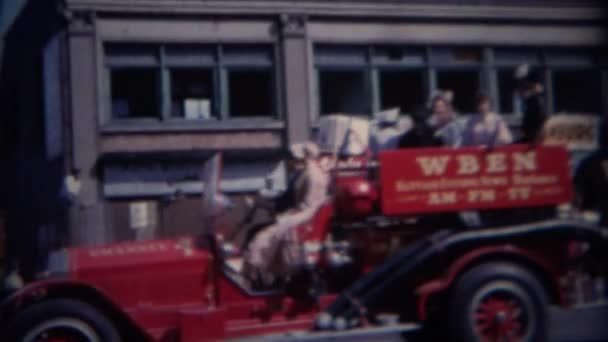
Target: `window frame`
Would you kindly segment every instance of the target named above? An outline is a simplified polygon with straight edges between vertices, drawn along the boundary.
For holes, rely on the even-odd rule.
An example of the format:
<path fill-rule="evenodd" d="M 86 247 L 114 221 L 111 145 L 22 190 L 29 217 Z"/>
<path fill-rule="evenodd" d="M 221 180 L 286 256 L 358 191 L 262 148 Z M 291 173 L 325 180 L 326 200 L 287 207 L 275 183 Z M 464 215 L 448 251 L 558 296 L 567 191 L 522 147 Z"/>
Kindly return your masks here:
<path fill-rule="evenodd" d="M 163 42 L 145 43 L 118 41 L 120 42 L 105 41 L 101 45 L 103 87 L 105 94 L 103 101 L 107 104 L 102 114 L 102 127 L 106 132 L 123 131 L 130 128 L 138 130 L 138 126 L 147 127 L 146 129 L 161 130 L 165 127 L 172 129 L 220 129 L 277 129 L 283 127 L 282 119 L 279 115 L 279 107 L 277 79 L 279 64 L 276 43 L 264 42 L 240 42 L 220 44 L 216 43 L 167 43 Z M 112 99 L 111 76 L 112 70 L 121 69 L 155 69 L 157 73 L 157 101 L 158 115 L 147 118 L 130 117 L 126 118 L 115 118 L 112 109 Z M 171 71 L 178 69 L 190 69 L 211 70 L 213 79 L 213 97 L 212 112 L 217 116 L 207 119 L 187 119 L 173 116 L 171 107 L 172 103 Z M 271 85 L 269 95 L 269 103 L 271 111 L 267 115 L 251 117 L 231 117 L 229 110 L 229 93 L 228 74 L 230 70 L 263 70 L 268 72 Z M 157 59 L 157 63 L 146 63 L 139 65 L 133 62 L 119 63 L 113 61 L 108 50 L 114 47 L 128 47 L 129 44 L 141 44 L 147 46 L 154 51 Z M 185 62 L 167 62 L 167 47 L 188 45 L 204 47 L 210 47 L 212 51 L 212 62 L 193 63 Z M 243 47 L 252 46 L 267 50 L 269 58 L 268 62 L 262 63 L 256 61 L 250 64 L 244 63 L 223 63 L 223 50 L 226 46 L 231 47 Z"/>

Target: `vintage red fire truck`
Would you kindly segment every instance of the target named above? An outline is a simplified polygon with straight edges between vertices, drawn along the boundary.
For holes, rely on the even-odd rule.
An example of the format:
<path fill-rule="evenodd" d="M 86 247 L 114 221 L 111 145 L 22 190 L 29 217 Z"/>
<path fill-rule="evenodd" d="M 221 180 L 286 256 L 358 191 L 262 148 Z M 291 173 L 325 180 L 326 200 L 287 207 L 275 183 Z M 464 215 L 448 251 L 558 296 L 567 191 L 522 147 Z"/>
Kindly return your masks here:
<path fill-rule="evenodd" d="M 333 154 L 323 154 L 318 161 L 333 174 L 332 196 L 310 223 L 297 228 L 296 242 L 302 254 L 301 270 L 284 287 L 253 289 L 241 273 L 242 256 L 222 231 L 222 215 L 231 213 L 228 201 L 218 190 L 221 168 L 221 155 L 214 156 L 205 164 L 203 207 L 206 216 L 201 235 L 171 240 L 120 243 L 98 247 L 71 248 L 52 254 L 48 277 L 28 285 L 13 295 L 2 305 L 3 341 L 200 341 L 257 338 L 270 339 L 334 337 L 345 334 L 352 336 L 380 330 L 402 332 L 420 329 L 433 336 L 469 341 L 535 341 L 547 338 L 549 305 L 572 307 L 601 297 L 608 241 L 602 228 L 585 220 L 585 216 L 560 205 L 572 202 L 572 193 L 567 151 L 561 147 L 515 145 L 496 148 L 422 148 L 382 151 L 373 157 L 363 154 L 342 159 Z M 478 219 L 475 225 L 463 224 L 468 216 Z M 577 290 L 582 286 L 591 289 L 583 295 Z"/>

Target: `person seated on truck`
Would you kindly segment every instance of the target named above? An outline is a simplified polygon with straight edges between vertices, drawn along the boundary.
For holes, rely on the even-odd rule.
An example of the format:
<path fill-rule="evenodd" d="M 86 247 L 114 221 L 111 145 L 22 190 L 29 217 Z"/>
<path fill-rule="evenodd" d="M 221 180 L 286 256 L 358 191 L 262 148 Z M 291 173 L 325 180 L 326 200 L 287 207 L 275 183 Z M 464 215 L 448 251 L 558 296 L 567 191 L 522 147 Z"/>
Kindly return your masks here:
<path fill-rule="evenodd" d="M 399 107 L 386 110 L 380 112 L 374 113 L 374 117 L 370 122 L 370 130 L 369 145 L 374 154 L 382 150 L 386 150 L 397 149 L 400 137 L 412 128 L 413 122 L 409 116 L 401 116 Z"/>
<path fill-rule="evenodd" d="M 477 105 L 478 113 L 469 119 L 466 124 L 463 132 L 462 141 L 462 146 L 483 146 L 491 148 L 512 143 L 513 138 L 509 128 L 503 118 L 492 110 L 492 100 L 490 96 L 481 93 L 477 98 Z"/>
<path fill-rule="evenodd" d="M 294 182 L 294 205 L 278 216 L 275 223 L 259 232 L 254 236 L 251 242 L 245 249 L 243 274 L 257 287 L 267 287 L 287 278 L 302 261 L 298 259 L 300 252 L 292 250 L 296 247 L 289 243 L 295 228 L 310 221 L 328 198 L 328 191 L 330 180 L 329 174 L 318 164 L 319 148 L 312 142 L 291 145 L 290 151 L 292 158 L 291 164 L 296 164 L 295 169 L 301 168 L 302 173 Z"/>
<path fill-rule="evenodd" d="M 453 108 L 451 101 L 452 96 L 453 96 L 451 91 L 441 91 L 441 92 L 432 97 L 430 105 L 431 114 L 427 121 L 427 123 L 434 132 L 434 136 L 440 140 L 443 146 L 456 147 L 461 146 L 463 126 Z"/>
<path fill-rule="evenodd" d="M 421 105 L 413 110 L 412 114 L 412 118 L 414 122 L 413 127 L 402 135 L 399 140 L 398 145 L 399 148 L 411 148 L 424 147 L 441 146 L 442 142 L 440 138 L 435 135 L 435 131 L 427 121 L 428 109 Z"/>

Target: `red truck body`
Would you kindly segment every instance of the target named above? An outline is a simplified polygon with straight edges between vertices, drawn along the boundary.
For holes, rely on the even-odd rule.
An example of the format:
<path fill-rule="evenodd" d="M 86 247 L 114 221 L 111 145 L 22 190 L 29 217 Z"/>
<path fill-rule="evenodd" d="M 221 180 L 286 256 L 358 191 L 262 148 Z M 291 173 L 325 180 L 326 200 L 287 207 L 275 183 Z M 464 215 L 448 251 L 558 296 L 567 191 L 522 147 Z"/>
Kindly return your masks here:
<path fill-rule="evenodd" d="M 60 252 L 48 278 L 29 285 L 13 295 L 4 305 L 3 318 L 9 328 L 21 313 L 51 298 L 70 298 L 87 303 L 116 325 L 123 336 L 137 336 L 145 340 L 162 341 L 192 341 L 221 340 L 297 331 L 312 331 L 321 313 L 329 314 L 337 328 L 337 317 L 352 317 L 351 310 L 357 310 L 357 329 L 381 324 L 368 317 L 383 313 L 396 313 L 400 321 L 425 323 L 432 314 L 434 305 L 445 306 L 444 298 L 463 274 L 488 261 L 510 262 L 535 273 L 546 292 L 549 303 L 567 306 L 573 303 L 568 288 L 575 261 L 581 259 L 599 231 L 584 224 L 555 220 L 441 233 L 440 228 L 419 218 L 421 213 L 448 212 L 478 208 L 509 208 L 554 206 L 571 200 L 566 152 L 556 147 L 536 149 L 534 161 L 518 161 L 525 167 L 519 171 L 513 163 L 513 153 L 530 153 L 529 147 L 513 146 L 486 152 L 476 149 L 423 149 L 389 152 L 379 155 L 379 166 L 368 160 L 348 161 L 348 165 L 322 160 L 321 165 L 331 165 L 335 174 L 334 199 L 321 208 L 313 221 L 297 229 L 307 266 L 324 279 L 325 290 L 316 300 L 292 295 L 280 289 L 258 292 L 253 291 L 242 277 L 228 265 L 239 258 L 225 252 L 221 236 L 216 233 L 170 240 L 116 243 L 108 246 L 73 248 Z M 451 188 L 447 179 L 479 178 L 485 175 L 503 176 L 507 183 Z M 440 169 L 425 170 L 420 158 L 450 156 L 455 164 L 434 165 Z M 461 156 L 472 156 L 483 162 L 473 171 L 456 164 Z M 485 161 L 499 153 L 504 154 L 504 167 L 491 169 Z M 510 197 L 509 187 L 528 188 L 526 198 Z M 430 182 L 432 189 L 408 188 L 404 182 Z M 397 299 L 381 299 L 380 292 L 395 296 L 390 288 L 401 287 Z M 510 184 L 518 174 L 528 177 L 530 184 Z M 471 195 L 471 190 L 487 192 L 484 198 Z M 349 245 L 350 252 L 339 250 L 340 243 Z M 416 250 L 414 245 L 426 239 L 428 243 Z M 436 198 L 432 194 L 438 192 L 452 195 Z M 446 186 L 436 191 L 437 183 Z M 487 191 L 497 191 L 492 197 Z M 401 278 L 390 278 L 403 273 Z"/>

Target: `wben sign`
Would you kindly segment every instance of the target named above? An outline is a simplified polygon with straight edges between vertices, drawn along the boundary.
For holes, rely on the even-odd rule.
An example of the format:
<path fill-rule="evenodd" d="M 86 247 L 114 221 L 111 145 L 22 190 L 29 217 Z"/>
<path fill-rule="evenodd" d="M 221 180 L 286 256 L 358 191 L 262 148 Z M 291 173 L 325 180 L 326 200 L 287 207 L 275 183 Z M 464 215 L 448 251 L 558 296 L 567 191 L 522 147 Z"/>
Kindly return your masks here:
<path fill-rule="evenodd" d="M 476 147 L 454 149 L 446 148 L 431 148 L 409 149 L 381 152 L 379 156 L 380 170 L 382 211 L 388 215 L 398 215 L 482 209 L 527 207 L 559 204 L 571 201 L 572 193 L 568 163 L 569 156 L 565 148 L 557 146 L 538 146 L 531 149 L 529 145 L 513 145 L 492 149 Z"/>

